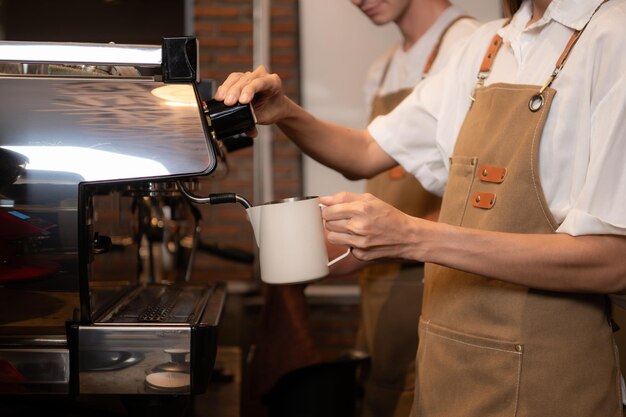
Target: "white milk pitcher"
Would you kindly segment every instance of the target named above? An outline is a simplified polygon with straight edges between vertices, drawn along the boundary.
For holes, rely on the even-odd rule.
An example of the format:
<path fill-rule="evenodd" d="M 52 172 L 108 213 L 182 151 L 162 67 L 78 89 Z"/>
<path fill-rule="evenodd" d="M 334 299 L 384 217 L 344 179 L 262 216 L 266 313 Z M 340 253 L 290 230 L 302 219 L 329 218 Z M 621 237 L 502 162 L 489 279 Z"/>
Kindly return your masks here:
<path fill-rule="evenodd" d="M 259 248 L 261 279 L 265 282 L 271 284 L 284 284 L 306 282 L 325 277 L 329 272 L 329 266 L 349 255 L 349 249 L 343 254 L 329 262 L 326 248 L 319 196 L 285 199 L 247 208 L 247 212 L 253 228 L 256 241 Z"/>

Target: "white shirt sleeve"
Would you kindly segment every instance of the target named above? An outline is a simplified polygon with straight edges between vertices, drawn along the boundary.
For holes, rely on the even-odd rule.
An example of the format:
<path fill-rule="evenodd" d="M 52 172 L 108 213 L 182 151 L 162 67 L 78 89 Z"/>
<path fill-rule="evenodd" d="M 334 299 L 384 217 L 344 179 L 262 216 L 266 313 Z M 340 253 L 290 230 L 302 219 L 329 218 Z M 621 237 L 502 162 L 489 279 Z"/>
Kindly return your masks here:
<path fill-rule="evenodd" d="M 623 75 L 601 100 L 591 115 L 591 125 L 590 158 L 585 182 L 577 200 L 559 228 L 559 232 L 568 233 L 573 235 L 596 234 L 615 234 L 626 235 L 626 164 L 624 158 L 626 154 L 626 75 Z"/>
<path fill-rule="evenodd" d="M 612 9 L 603 11 L 603 17 L 610 17 L 588 29 L 585 33 L 593 43 L 593 48 L 585 50 L 586 59 L 582 65 L 573 57 L 566 65 L 583 66 L 586 76 L 582 75 L 577 78 L 587 81 L 582 85 L 588 85 L 588 98 L 582 103 L 588 107 L 589 116 L 588 144 L 578 145 L 577 154 L 587 155 L 588 164 L 579 190 L 571 196 L 571 208 L 557 231 L 574 235 L 597 234 L 613 234 L 626 235 L 626 165 L 625 161 L 626 149 L 626 55 L 623 50 L 624 30 L 623 22 L 626 17 L 626 5 L 612 4 Z M 573 167 L 574 172 L 582 162 Z"/>
<path fill-rule="evenodd" d="M 470 59 L 472 54 L 466 51 L 465 46 L 472 38 L 455 43 L 453 54 L 444 68 L 431 75 L 417 85 L 410 95 L 391 112 L 372 121 L 368 127 L 369 132 L 383 150 L 404 168 L 418 179 L 424 188 L 441 197 L 447 182 L 449 165 L 448 160 L 452 152 L 458 131 L 470 103 L 470 94 L 476 80 L 472 73 L 464 78 L 459 76 L 458 67 L 463 66 L 478 66 L 477 59 Z M 459 120 L 454 123 L 439 123 L 442 118 Z"/>
<path fill-rule="evenodd" d="M 440 96 L 437 92 L 439 81 L 442 77 L 440 73 L 432 76 L 420 83 L 407 98 L 400 103 L 393 111 L 384 116 L 377 117 L 368 127 L 368 131 L 381 147 L 386 152 L 408 171 L 415 175 L 425 189 L 438 195 L 442 195 L 447 177 L 447 173 L 435 140 L 437 127 L 437 117 L 441 103 Z M 401 140 L 404 138 L 411 138 L 411 140 Z"/>

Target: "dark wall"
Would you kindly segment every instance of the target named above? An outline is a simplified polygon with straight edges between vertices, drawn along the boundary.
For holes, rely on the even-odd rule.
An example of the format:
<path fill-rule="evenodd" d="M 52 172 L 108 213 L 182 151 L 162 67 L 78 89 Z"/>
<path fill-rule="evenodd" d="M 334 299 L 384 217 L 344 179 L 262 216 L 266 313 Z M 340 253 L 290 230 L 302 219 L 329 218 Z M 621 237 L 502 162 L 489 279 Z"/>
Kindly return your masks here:
<path fill-rule="evenodd" d="M 4 29 L 4 38 L 8 40 L 23 41 L 95 42 L 108 43 L 160 44 L 163 37 L 172 36 L 181 36 L 185 34 L 185 0 L 10 0 L 2 0 L 0 8 L 0 24 Z"/>

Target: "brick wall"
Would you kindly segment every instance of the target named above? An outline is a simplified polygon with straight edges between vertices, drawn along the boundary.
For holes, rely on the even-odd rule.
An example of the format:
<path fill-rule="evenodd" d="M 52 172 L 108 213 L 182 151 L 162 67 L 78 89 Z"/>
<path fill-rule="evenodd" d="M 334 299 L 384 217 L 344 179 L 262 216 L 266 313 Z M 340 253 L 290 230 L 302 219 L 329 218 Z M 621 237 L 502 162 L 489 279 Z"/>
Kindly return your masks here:
<path fill-rule="evenodd" d="M 196 0 L 195 15 L 195 32 L 200 42 L 201 78 L 223 81 L 232 71 L 246 71 L 252 69 L 253 28 L 252 23 L 252 0 Z M 271 23 L 271 53 L 270 70 L 280 75 L 287 95 L 296 101 L 300 101 L 300 73 L 298 27 L 298 0 L 272 0 Z M 354 346 L 359 305 L 352 303 L 335 304 L 332 299 L 325 302 L 315 302 L 309 305 L 310 322 L 301 325 L 310 326 L 318 350 L 323 359 L 335 358 L 342 352 Z M 254 243 L 252 231 L 242 207 L 237 205 L 202 206 L 205 221 L 201 238 L 208 242 L 220 242 L 227 246 L 253 251 Z M 302 195 L 301 155 L 298 149 L 275 128 L 272 149 L 275 199 Z M 215 175 L 204 180 L 202 193 L 219 192 L 235 192 L 248 198 L 253 199 L 253 180 L 252 149 L 237 150 L 228 155 L 229 172 L 221 178 Z M 257 334 L 258 319 L 261 305 L 251 307 L 249 299 L 245 304 L 249 306 L 241 311 L 233 306 L 233 300 L 238 298 L 230 295 L 231 303 L 221 331 L 221 344 L 240 344 L 245 353 Z M 199 254 L 195 263 L 193 280 L 252 281 L 255 277 L 254 268 L 250 265 L 224 260 L 211 255 Z M 334 278 L 330 283 L 340 281 Z"/>
<path fill-rule="evenodd" d="M 253 69 L 253 0 L 195 0 L 195 32 L 200 44 L 201 78 L 222 82 L 232 71 L 245 71 Z M 298 4 L 297 0 L 272 0 L 271 5 L 271 54 L 269 68 L 281 76 L 286 93 L 294 100 L 299 101 L 299 97 Z M 243 209 L 240 205 L 202 207 L 204 221 L 202 240 L 209 242 L 219 242 L 224 245 L 250 251 L 254 250 L 253 234 Z M 301 153 L 275 128 L 272 150 L 275 198 L 301 195 Z M 202 181 L 202 192 L 236 192 L 251 200 L 253 196 L 253 174 L 252 149 L 248 148 L 228 154 L 229 172 L 224 176 L 215 175 Z M 252 266 L 221 259 L 212 255 L 200 254 L 197 259 L 193 280 L 251 280 L 254 275 Z"/>

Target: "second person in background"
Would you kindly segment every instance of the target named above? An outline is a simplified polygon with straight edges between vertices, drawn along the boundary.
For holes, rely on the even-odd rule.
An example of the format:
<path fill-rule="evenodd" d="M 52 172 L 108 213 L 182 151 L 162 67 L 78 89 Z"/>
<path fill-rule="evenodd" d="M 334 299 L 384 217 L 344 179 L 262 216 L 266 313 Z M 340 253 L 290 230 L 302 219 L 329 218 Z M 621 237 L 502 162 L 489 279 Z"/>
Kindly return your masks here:
<path fill-rule="evenodd" d="M 415 374 L 415 352 L 418 344 L 417 323 L 420 315 L 423 285 L 424 264 L 416 262 L 388 261 L 368 264 L 359 274 L 361 298 L 361 318 L 357 339 L 357 348 L 365 351 L 371 356 L 371 367 L 366 379 L 362 417 L 386 417 L 407 416 L 412 406 Z M 468 17 L 464 11 L 445 0 L 351 0 L 373 23 L 379 26 L 394 23 L 401 33 L 401 39 L 373 63 L 368 71 L 364 91 L 370 121 L 393 110 L 413 89 L 420 80 L 442 68 L 450 56 L 453 45 L 473 32 L 478 25 L 476 21 Z M 413 175 L 409 174 L 400 165 L 367 181 L 365 190 L 409 215 L 436 220 L 441 201 L 439 197 L 425 190 Z"/>

